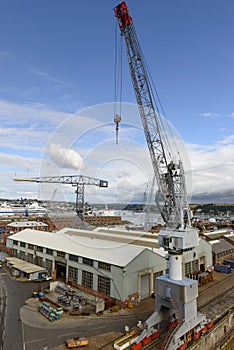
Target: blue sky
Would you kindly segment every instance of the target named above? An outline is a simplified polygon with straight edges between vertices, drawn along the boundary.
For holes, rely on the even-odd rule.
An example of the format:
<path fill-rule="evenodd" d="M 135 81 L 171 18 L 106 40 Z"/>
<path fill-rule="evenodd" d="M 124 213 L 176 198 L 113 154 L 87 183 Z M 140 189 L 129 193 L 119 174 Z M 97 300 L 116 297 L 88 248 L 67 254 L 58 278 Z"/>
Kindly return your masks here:
<path fill-rule="evenodd" d="M 139 176 L 141 180 L 131 178 L 130 173 L 133 169 L 125 164 L 127 160 L 134 159 L 135 163 L 141 164 L 140 155 L 130 151 L 129 139 L 134 151 L 137 142 L 142 150 L 142 157 L 147 151 L 142 134 L 138 133 L 141 123 L 134 114 L 129 118 L 123 115 L 119 131 L 123 141 L 117 149 L 114 140 L 114 133 L 112 105 L 114 98 L 114 65 L 116 32 L 120 36 L 112 10 L 118 2 L 110 0 L 94 1 L 60 0 L 40 1 L 20 0 L 9 0 L 1 2 L 0 25 L 0 144 L 1 176 L 0 197 L 37 196 L 37 186 L 12 182 L 12 176 L 39 176 L 42 172 L 44 157 L 53 167 L 50 171 L 71 173 L 84 172 L 91 176 L 108 176 L 109 183 L 121 178 L 123 191 L 134 181 L 135 186 L 127 200 L 132 196 L 141 197 L 136 191 L 149 175 Z M 233 199 L 234 117 L 233 94 L 234 75 L 233 64 L 234 46 L 233 42 L 234 30 L 233 14 L 234 4 L 232 0 L 219 1 L 215 0 L 198 1 L 140 0 L 128 0 L 127 4 L 134 21 L 136 31 L 153 80 L 156 86 L 168 119 L 176 129 L 185 143 L 193 172 L 193 194 L 210 201 L 220 193 L 221 199 L 229 193 L 229 202 Z M 124 50 L 123 73 L 123 91 L 122 100 L 126 103 L 135 104 L 135 98 L 129 75 L 128 67 Z M 59 156 L 64 159 L 65 150 L 76 152 L 76 156 L 70 152 L 66 157 L 77 158 L 74 166 L 67 161 L 59 164 Z M 115 166 L 120 156 L 126 159 L 116 167 L 123 167 L 126 171 L 118 175 Z M 99 173 L 107 159 L 112 159 L 113 167 L 108 166 L 108 172 Z M 81 110 L 84 117 L 76 118 L 75 125 L 70 123 Z M 101 157 L 102 152 L 109 154 L 105 160 Z M 96 149 L 100 158 L 93 154 Z"/>

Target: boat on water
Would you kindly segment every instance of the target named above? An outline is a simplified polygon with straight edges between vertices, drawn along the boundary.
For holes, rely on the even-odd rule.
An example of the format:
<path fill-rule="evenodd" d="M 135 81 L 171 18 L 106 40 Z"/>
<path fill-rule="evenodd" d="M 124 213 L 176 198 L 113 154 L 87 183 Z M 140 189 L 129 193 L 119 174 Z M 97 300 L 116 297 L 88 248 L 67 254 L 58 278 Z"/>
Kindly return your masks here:
<path fill-rule="evenodd" d="M 18 206 L 9 204 L 5 202 L 4 202 L 0 204 L 0 216 L 9 215 L 23 215 L 27 216 L 32 215 L 43 215 L 47 213 L 47 209 L 46 208 L 41 206 L 36 202 L 35 202 L 28 204 Z"/>

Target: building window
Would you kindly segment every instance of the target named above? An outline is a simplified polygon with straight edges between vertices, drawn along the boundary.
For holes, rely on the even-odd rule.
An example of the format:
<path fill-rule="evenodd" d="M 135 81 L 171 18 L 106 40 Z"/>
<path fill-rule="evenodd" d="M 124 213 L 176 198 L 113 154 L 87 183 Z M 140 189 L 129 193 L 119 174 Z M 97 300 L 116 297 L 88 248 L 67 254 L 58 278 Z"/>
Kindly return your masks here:
<path fill-rule="evenodd" d="M 199 264 L 198 260 L 194 260 L 193 262 L 192 260 L 192 272 L 198 272 L 199 270 L 199 266 L 198 268 Z"/>
<path fill-rule="evenodd" d="M 13 239 L 13 244 L 18 246 L 18 241 L 14 240 Z"/>
<path fill-rule="evenodd" d="M 17 250 L 16 249 L 12 249 L 12 254 L 15 258 L 17 255 Z"/>
<path fill-rule="evenodd" d="M 26 245 L 25 242 L 20 242 L 20 247 L 24 247 L 24 249 Z"/>
<path fill-rule="evenodd" d="M 90 272 L 86 271 L 82 271 L 82 285 L 89 288 L 93 289 L 93 274 Z"/>
<path fill-rule="evenodd" d="M 111 265 L 107 263 L 103 262 L 100 262 L 99 260 L 98 264 L 98 268 L 108 271 L 111 271 Z"/>
<path fill-rule="evenodd" d="M 88 266 L 93 266 L 93 260 L 88 258 L 83 258 L 83 264 L 90 265 Z"/>
<path fill-rule="evenodd" d="M 33 254 L 29 254 L 28 252 L 28 258 L 27 259 L 29 263 L 33 263 Z"/>
<path fill-rule="evenodd" d="M 65 252 L 61 251 L 57 251 L 57 256 L 63 258 L 65 258 Z"/>
<path fill-rule="evenodd" d="M 201 256 L 200 259 L 199 266 L 200 264 L 199 269 L 200 271 L 204 272 L 206 268 L 205 260 L 206 262 L 205 256 Z"/>
<path fill-rule="evenodd" d="M 187 262 L 186 264 L 185 262 L 185 275 L 189 274 L 191 271 L 191 262 Z"/>
<path fill-rule="evenodd" d="M 44 267 L 43 257 L 42 259 L 42 257 L 38 257 L 37 255 L 36 260 L 36 265 L 40 265 L 38 266 Z"/>
<path fill-rule="evenodd" d="M 73 261 L 78 262 L 78 256 L 70 254 L 69 255 L 69 260 Z"/>
<path fill-rule="evenodd" d="M 98 278 L 98 291 L 104 294 L 109 295 L 110 295 L 110 290 L 111 282 L 110 278 L 109 278 L 102 276 L 99 275 Z"/>
<path fill-rule="evenodd" d="M 159 271 L 158 271 L 154 273 L 154 278 L 157 277 L 164 275 L 163 274 L 163 270 Z"/>
<path fill-rule="evenodd" d="M 69 265 L 68 270 L 68 277 L 72 279 L 72 281 L 73 281 L 77 282 L 78 280 L 78 269 L 73 267 L 70 267 Z"/>
<path fill-rule="evenodd" d="M 48 248 L 46 248 L 46 254 L 51 255 L 53 255 L 53 250 Z"/>
<path fill-rule="evenodd" d="M 19 253 L 19 259 L 24 260 L 25 260 L 25 252 L 21 251 Z"/>
<path fill-rule="evenodd" d="M 43 247 L 39 246 L 38 245 L 36 250 L 39 252 L 43 252 Z"/>
<path fill-rule="evenodd" d="M 33 250 L 34 250 L 34 245 L 32 244 L 28 244 L 28 249 Z"/>
<path fill-rule="evenodd" d="M 52 273 L 52 261 L 48 259 L 46 259 L 46 268 L 48 272 Z"/>

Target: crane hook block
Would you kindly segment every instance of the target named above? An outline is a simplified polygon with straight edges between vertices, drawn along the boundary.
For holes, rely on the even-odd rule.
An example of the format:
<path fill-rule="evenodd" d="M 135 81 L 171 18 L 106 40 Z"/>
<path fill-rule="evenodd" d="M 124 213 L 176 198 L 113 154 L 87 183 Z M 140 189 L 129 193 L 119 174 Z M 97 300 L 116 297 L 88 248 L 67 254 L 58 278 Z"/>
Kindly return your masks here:
<path fill-rule="evenodd" d="M 119 124 L 121 121 L 121 116 L 116 114 L 114 118 L 114 122 L 116 123 L 116 144 L 118 144 L 118 138 Z"/>
<path fill-rule="evenodd" d="M 121 122 L 121 116 L 116 114 L 114 118 L 114 122 L 117 124 Z"/>

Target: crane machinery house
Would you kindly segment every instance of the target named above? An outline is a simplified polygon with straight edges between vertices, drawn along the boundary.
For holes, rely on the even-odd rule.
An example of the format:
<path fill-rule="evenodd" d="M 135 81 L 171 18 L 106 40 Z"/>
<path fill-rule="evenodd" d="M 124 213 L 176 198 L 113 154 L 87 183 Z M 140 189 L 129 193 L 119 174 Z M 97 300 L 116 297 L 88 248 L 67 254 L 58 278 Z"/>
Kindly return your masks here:
<path fill-rule="evenodd" d="M 167 254 L 158 244 L 157 236 L 150 233 L 126 230 L 117 228 L 109 229 L 99 227 L 94 231 L 66 228 L 55 233 L 28 229 L 23 230 L 7 238 L 7 247 L 11 249 L 12 256 L 38 266 L 47 270 L 47 274 L 54 280 L 62 280 L 67 283 L 71 283 L 88 288 L 101 294 L 121 301 L 132 300 L 138 301 L 139 296 L 143 299 L 150 296 L 157 286 L 155 284 L 155 277 L 160 276 L 168 272 L 168 263 L 165 258 Z M 183 259 L 183 269 L 186 274 L 205 269 L 212 261 L 211 245 L 203 239 L 199 239 L 199 246 L 192 251 L 184 252 Z M 8 266 L 12 267 L 9 259 Z M 17 269 L 17 264 L 13 267 Z"/>

